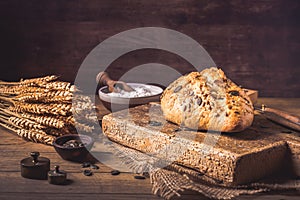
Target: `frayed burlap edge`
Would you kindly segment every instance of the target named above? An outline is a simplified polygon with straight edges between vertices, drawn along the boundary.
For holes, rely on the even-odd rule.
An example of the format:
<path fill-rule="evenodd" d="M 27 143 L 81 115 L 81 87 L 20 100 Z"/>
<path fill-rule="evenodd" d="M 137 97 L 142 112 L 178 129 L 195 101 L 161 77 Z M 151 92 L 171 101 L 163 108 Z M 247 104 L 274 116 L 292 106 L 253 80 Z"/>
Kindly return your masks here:
<path fill-rule="evenodd" d="M 300 190 L 300 183 L 296 180 L 285 183 L 274 183 L 270 184 L 264 183 L 254 183 L 247 185 L 242 185 L 235 187 L 228 187 L 211 178 L 192 169 L 173 163 L 169 164 L 167 167 L 161 168 L 156 167 L 159 160 L 155 157 L 121 145 L 114 143 L 113 146 L 115 153 L 127 167 L 131 168 L 136 173 L 149 172 L 150 179 L 152 186 L 152 192 L 166 199 L 170 199 L 175 196 L 182 196 L 179 194 L 186 190 L 190 190 L 198 192 L 207 197 L 212 199 L 223 200 L 231 199 L 240 195 L 244 194 L 248 195 L 271 191 L 277 191 Z"/>

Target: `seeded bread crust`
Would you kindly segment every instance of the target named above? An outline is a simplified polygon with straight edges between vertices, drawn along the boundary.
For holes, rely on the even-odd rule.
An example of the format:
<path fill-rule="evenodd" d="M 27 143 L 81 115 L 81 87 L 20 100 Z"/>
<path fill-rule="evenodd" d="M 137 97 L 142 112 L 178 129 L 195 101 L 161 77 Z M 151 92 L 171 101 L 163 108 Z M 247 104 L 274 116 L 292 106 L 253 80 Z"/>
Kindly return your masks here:
<path fill-rule="evenodd" d="M 243 89 L 239 87 L 225 76 L 224 72 L 220 69 L 213 67 L 204 70 L 201 72 L 193 72 L 185 76 L 180 77 L 166 88 L 161 97 L 161 107 L 165 117 L 170 122 L 193 129 L 218 131 L 227 132 L 238 132 L 243 130 L 252 125 L 254 116 L 253 107 L 249 97 L 246 94 Z"/>

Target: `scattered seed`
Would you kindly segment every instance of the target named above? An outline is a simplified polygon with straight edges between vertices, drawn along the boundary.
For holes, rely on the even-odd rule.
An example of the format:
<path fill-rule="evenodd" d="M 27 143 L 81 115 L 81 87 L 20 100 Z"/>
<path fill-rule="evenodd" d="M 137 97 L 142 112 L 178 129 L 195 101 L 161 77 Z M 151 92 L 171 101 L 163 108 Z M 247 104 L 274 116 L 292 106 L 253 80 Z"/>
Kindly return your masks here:
<path fill-rule="evenodd" d="M 93 174 L 93 172 L 92 171 L 87 169 L 88 170 L 84 170 L 83 173 L 85 176 L 92 176 Z"/>
<path fill-rule="evenodd" d="M 66 142 L 63 144 L 63 147 L 70 148 L 74 148 L 84 146 L 84 144 L 80 141 L 74 140 L 70 140 Z"/>
<path fill-rule="evenodd" d="M 161 126 L 163 124 L 161 122 L 153 121 L 149 121 L 149 125 L 154 126 Z"/>
<path fill-rule="evenodd" d="M 113 176 L 118 175 L 120 174 L 120 171 L 116 170 L 112 170 L 111 173 L 111 175 L 115 175 Z"/>
<path fill-rule="evenodd" d="M 82 168 L 86 168 L 91 166 L 91 163 L 87 162 L 83 162 L 85 163 L 82 163 Z"/>
<path fill-rule="evenodd" d="M 144 176 L 137 175 L 133 177 L 136 179 L 137 179 L 141 180 L 147 178 Z"/>
<path fill-rule="evenodd" d="M 142 175 L 146 177 L 149 177 L 150 176 L 149 172 L 143 172 Z"/>
<path fill-rule="evenodd" d="M 175 93 L 179 92 L 182 88 L 182 86 L 178 86 L 174 89 L 174 93 Z"/>
<path fill-rule="evenodd" d="M 239 96 L 239 91 L 233 90 L 234 91 L 230 91 L 229 94 L 233 96 Z"/>
<path fill-rule="evenodd" d="M 236 114 L 240 114 L 241 113 L 237 111 L 233 112 Z"/>
<path fill-rule="evenodd" d="M 94 164 L 93 163 L 90 167 L 93 169 L 99 169 L 99 166 L 98 166 Z"/>

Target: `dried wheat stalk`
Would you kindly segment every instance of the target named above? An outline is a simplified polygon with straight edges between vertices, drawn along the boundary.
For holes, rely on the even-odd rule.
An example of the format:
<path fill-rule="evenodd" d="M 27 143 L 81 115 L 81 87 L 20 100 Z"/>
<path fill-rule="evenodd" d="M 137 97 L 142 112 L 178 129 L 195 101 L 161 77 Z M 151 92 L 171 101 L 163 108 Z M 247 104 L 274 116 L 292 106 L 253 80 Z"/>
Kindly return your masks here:
<path fill-rule="evenodd" d="M 35 142 L 40 143 L 46 144 L 51 146 L 56 137 L 50 135 L 46 135 L 48 134 L 42 130 L 36 129 L 28 130 L 24 129 L 16 124 L 10 121 L 3 118 L 0 118 L 0 125 L 14 132 L 18 135 L 24 139 Z"/>
<path fill-rule="evenodd" d="M 43 88 L 37 87 L 30 87 L 22 85 L 19 85 L 15 86 L 4 86 L 0 87 L 0 93 L 2 94 L 17 95 L 25 93 L 46 93 L 50 91 L 51 90 Z"/>
<path fill-rule="evenodd" d="M 71 133 L 66 131 L 63 129 L 50 128 L 46 128 L 44 131 L 49 135 L 58 136 L 66 135 L 67 134 L 71 134 Z"/>
<path fill-rule="evenodd" d="M 75 126 L 78 131 L 83 131 L 88 133 L 92 133 L 94 129 L 94 126 L 92 126 L 79 122 L 76 121 Z"/>
<path fill-rule="evenodd" d="M 0 81 L 0 121 L 1 125 L 15 132 L 20 136 L 25 139 L 32 141 L 51 145 L 56 136 L 60 136 L 66 134 L 77 133 L 76 128 L 80 131 L 92 132 L 95 127 L 85 122 L 90 122 L 97 123 L 97 117 L 90 113 L 94 107 L 90 98 L 82 95 L 77 95 L 74 101 L 74 93 L 79 91 L 75 86 L 70 83 L 61 81 L 57 81 L 57 76 L 47 76 L 45 77 L 22 80 L 19 82 L 6 82 Z M 74 107 L 76 112 L 74 112 L 79 121 L 75 123 L 74 115 L 72 115 L 73 108 Z M 71 103 L 76 102 L 75 105 Z"/>
<path fill-rule="evenodd" d="M 54 140 L 55 140 L 55 137 L 47 134 L 47 133 L 41 130 L 36 130 L 34 129 L 32 130 L 18 129 L 16 133 L 21 137 L 24 139 L 38 143 L 44 143 L 42 144 L 52 145 Z"/>
<path fill-rule="evenodd" d="M 15 100 L 25 102 L 29 102 L 36 101 L 45 103 L 52 102 L 70 102 L 71 104 L 72 96 L 72 92 L 68 91 L 59 90 L 57 91 L 51 91 L 44 93 L 46 92 L 32 93 L 24 93 L 17 96 L 13 98 Z"/>
<path fill-rule="evenodd" d="M 25 129 L 42 129 L 46 128 L 46 127 L 34 121 L 28 120 L 30 119 L 16 117 L 12 116 L 13 117 L 9 117 L 8 121 L 9 121 L 14 124 Z"/>
<path fill-rule="evenodd" d="M 51 82 L 43 83 L 39 84 L 39 88 L 40 87 L 52 90 L 60 90 L 69 91 L 73 92 L 76 91 L 76 87 L 70 83 L 68 82 L 58 81 L 54 81 L 56 82 Z"/>
<path fill-rule="evenodd" d="M 54 116 L 48 116 L 40 115 L 29 113 L 20 113 L 21 116 L 27 119 L 29 119 L 41 124 L 42 125 L 50 127 L 57 128 L 59 129 L 64 127 L 67 123 L 64 119 L 69 119 L 65 117 L 58 118 L 60 117 Z"/>
<path fill-rule="evenodd" d="M 21 85 L 26 85 L 32 83 L 41 83 L 54 81 L 58 79 L 58 76 L 54 75 L 49 75 L 51 76 L 40 77 L 38 78 L 34 78 L 22 80 L 20 81 Z"/>
<path fill-rule="evenodd" d="M 72 112 L 72 105 L 70 104 L 59 104 L 61 103 L 53 104 L 46 104 L 40 103 L 42 104 L 35 103 L 31 103 L 15 102 L 14 105 L 9 107 L 9 110 L 13 112 L 27 112 L 35 114 L 49 114 L 66 116 L 70 115 Z"/>
<path fill-rule="evenodd" d="M 10 82 L 0 81 L 0 85 L 15 85 L 32 86 L 36 86 L 41 84 L 45 84 L 47 82 L 53 81 L 58 79 L 58 77 L 54 75 L 50 75 L 52 76 L 48 76 L 37 78 L 28 79 L 22 80 L 22 79 L 18 82 Z"/>

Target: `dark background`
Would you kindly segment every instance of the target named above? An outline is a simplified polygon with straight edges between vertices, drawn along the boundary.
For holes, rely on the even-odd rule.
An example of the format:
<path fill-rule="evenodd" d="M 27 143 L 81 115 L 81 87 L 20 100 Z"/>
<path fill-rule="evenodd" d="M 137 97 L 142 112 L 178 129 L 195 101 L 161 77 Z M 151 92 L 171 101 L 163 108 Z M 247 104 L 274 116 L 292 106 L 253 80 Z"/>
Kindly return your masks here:
<path fill-rule="evenodd" d="M 188 35 L 199 42 L 207 50 L 218 66 L 222 68 L 233 81 L 246 87 L 260 90 L 260 96 L 281 97 L 300 97 L 300 0 L 253 0 L 249 1 L 239 0 L 222 1 L 212 0 L 199 0 L 185 1 L 173 0 L 151 1 L 125 0 L 121 1 L 103 0 L 99 1 L 91 0 L 8 0 L 0 2 L 0 59 L 1 63 L 0 80 L 16 80 L 23 78 L 52 74 L 60 75 L 62 80 L 74 81 L 78 68 L 87 54 L 98 44 L 107 38 L 122 31 L 134 28 L 150 26 L 164 27 L 176 30 Z M 191 71 L 191 66 L 184 60 L 170 53 L 157 50 L 146 50 L 129 53 L 123 56 L 110 65 L 108 72 L 113 73 L 113 78 L 117 78 L 132 67 L 143 63 L 154 62 L 166 64 L 175 68 L 184 73 Z"/>

